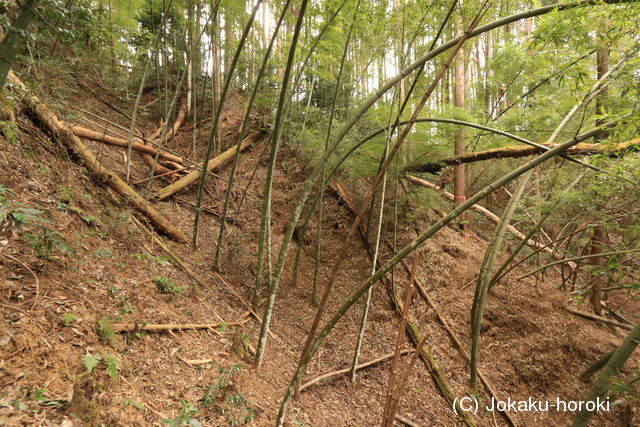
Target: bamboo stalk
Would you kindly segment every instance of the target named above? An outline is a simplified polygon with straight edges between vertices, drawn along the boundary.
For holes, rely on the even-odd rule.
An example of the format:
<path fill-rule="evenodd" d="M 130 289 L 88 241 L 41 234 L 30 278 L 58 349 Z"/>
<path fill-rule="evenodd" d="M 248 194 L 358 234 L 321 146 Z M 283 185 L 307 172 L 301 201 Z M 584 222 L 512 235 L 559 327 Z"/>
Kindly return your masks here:
<path fill-rule="evenodd" d="M 597 321 L 615 326 L 621 328 L 629 330 L 633 329 L 632 325 L 619 322 L 609 319 L 593 314 L 586 312 L 579 311 L 568 307 L 564 307 L 565 310 L 570 313 L 590 320 Z"/>
<path fill-rule="evenodd" d="M 157 191 L 154 196 L 154 199 L 158 201 L 163 200 L 184 189 L 198 180 L 201 176 L 201 170 L 197 169 L 175 182 Z M 220 167 L 230 160 L 237 150 L 237 146 L 234 146 L 213 159 L 210 159 L 207 164 L 207 170 L 212 171 Z M 254 132 L 245 138 L 240 146 L 240 151 L 244 150 L 254 143 L 259 140 L 262 135 L 260 132 Z"/>
<path fill-rule="evenodd" d="M 328 372 L 320 375 L 307 382 L 300 386 L 300 392 L 313 385 L 323 380 L 351 372 L 352 368 L 350 366 L 349 368 L 345 368 Z M 389 353 L 374 359 L 357 365 L 355 369 L 360 370 L 374 365 L 392 358 L 396 354 L 395 353 Z M 414 351 L 411 349 L 405 349 L 400 352 L 402 355 L 411 353 Z"/>
<path fill-rule="evenodd" d="M 158 324 L 136 323 L 115 323 L 110 326 L 114 332 L 126 332 L 149 331 L 154 331 L 158 332 L 161 331 L 184 330 L 209 329 L 213 329 L 223 325 L 230 326 L 243 325 L 239 322 L 229 323 L 216 322 L 218 323 L 196 323 L 174 324 Z"/>

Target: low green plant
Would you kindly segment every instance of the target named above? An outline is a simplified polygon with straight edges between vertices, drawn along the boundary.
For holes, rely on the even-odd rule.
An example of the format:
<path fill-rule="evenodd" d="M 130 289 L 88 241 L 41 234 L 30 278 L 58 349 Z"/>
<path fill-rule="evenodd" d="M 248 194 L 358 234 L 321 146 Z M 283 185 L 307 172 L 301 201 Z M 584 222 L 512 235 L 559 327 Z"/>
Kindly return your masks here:
<path fill-rule="evenodd" d="M 108 316 L 104 316 L 99 319 L 97 327 L 99 336 L 113 345 L 115 343 L 116 337 L 112 327 L 112 319 Z"/>
<path fill-rule="evenodd" d="M 220 377 L 215 380 L 212 385 L 206 386 L 201 402 L 205 408 L 211 408 L 217 411 L 221 415 L 225 415 L 228 422 L 233 426 L 248 423 L 254 419 L 254 413 L 247 398 L 235 388 L 236 382 L 234 378 L 241 370 L 241 366 L 237 364 L 230 369 L 223 367 L 219 368 Z"/>
<path fill-rule="evenodd" d="M 166 265 L 170 265 L 171 263 L 166 256 L 154 256 L 149 254 L 143 253 L 136 253 L 129 255 L 133 258 L 139 260 L 152 260 L 159 264 L 160 265 L 164 266 Z"/>
<path fill-rule="evenodd" d="M 13 145 L 19 145 L 19 137 L 18 139 L 19 130 L 16 124 L 10 121 L 0 121 L 0 130 L 9 143 Z"/>
<path fill-rule="evenodd" d="M 106 249 L 96 249 L 94 252 L 94 257 L 98 259 L 104 259 L 109 258 L 112 256 L 112 252 L 110 250 Z"/>
<path fill-rule="evenodd" d="M 179 294 L 185 291 L 185 287 L 183 286 L 175 285 L 171 279 L 161 275 L 154 277 L 154 281 L 158 288 L 161 293 L 170 294 Z"/>
<path fill-rule="evenodd" d="M 59 250 L 65 254 L 71 253 L 72 251 L 61 233 L 49 227 L 51 221 L 43 216 L 44 212 L 38 209 L 28 207 L 23 203 L 10 200 L 15 194 L 11 189 L 5 187 L 0 184 L 0 229 L 7 226 L 16 230 L 26 240 L 28 245 L 32 247 L 41 258 L 50 259 L 55 250 Z"/>
<path fill-rule="evenodd" d="M 98 365 L 102 364 L 110 378 L 115 382 L 119 382 L 119 375 L 120 369 L 119 362 L 117 356 L 107 353 L 97 354 L 93 355 L 89 353 L 83 357 L 83 362 L 88 373 L 91 374 Z"/>
<path fill-rule="evenodd" d="M 15 196 L 14 191 L 0 184 L 0 225 L 6 222 L 11 226 L 15 228 L 19 231 L 26 227 L 40 227 L 44 224 L 51 224 L 51 221 L 42 217 L 43 211 L 37 209 L 29 208 L 22 203 L 10 200 L 9 198 Z"/>
<path fill-rule="evenodd" d="M 135 401 L 135 400 L 129 398 L 125 398 L 124 401 L 124 405 L 125 407 L 132 406 L 137 409 L 140 410 L 144 410 L 145 407 L 143 403 Z"/>
<path fill-rule="evenodd" d="M 75 321 L 79 318 L 79 316 L 74 314 L 68 313 L 64 313 L 61 317 L 62 324 L 66 327 L 68 327 L 72 326 Z"/>
<path fill-rule="evenodd" d="M 195 417 L 202 412 L 195 407 L 196 406 L 192 406 L 188 401 L 180 400 L 181 407 L 180 412 L 176 417 L 162 420 L 162 424 L 167 424 L 171 427 L 189 426 L 196 427 L 202 426 L 201 424 Z"/>

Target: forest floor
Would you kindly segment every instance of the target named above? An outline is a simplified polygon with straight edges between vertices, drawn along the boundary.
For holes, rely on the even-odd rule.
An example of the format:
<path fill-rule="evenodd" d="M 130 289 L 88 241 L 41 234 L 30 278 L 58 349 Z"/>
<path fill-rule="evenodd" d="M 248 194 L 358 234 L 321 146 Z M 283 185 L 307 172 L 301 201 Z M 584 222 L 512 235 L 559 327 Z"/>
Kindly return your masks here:
<path fill-rule="evenodd" d="M 21 234 L 0 229 L 0 306 L 3 316 L 0 333 L 0 424 L 85 425 L 156 425 L 167 419 L 194 418 L 204 425 L 273 425 L 279 404 L 292 375 L 316 309 L 310 302 L 315 232 L 305 241 L 297 286 L 291 286 L 291 267 L 285 272 L 276 306 L 264 366 L 256 372 L 243 347 L 255 348 L 260 325 L 248 312 L 254 286 L 263 183 L 266 176 L 265 140 L 241 156 L 231 213 L 237 224 L 228 226 L 219 275 L 211 269 L 219 216 L 205 212 L 202 217 L 199 251 L 165 240 L 166 245 L 205 280 L 206 287 L 195 282 L 179 267 L 173 265 L 155 240 L 132 221 L 132 212 L 105 187 L 96 183 L 64 146 L 38 128 L 29 115 L 20 115 L 18 140 L 10 142 L 0 137 L 0 184 L 16 193 L 9 199 L 43 211 L 54 233 L 45 236 L 33 229 Z M 569 314 L 562 308 L 569 302 L 554 272 L 537 281 L 533 278 L 516 280 L 530 265 L 511 274 L 490 292 L 485 315 L 480 369 L 500 399 L 553 401 L 582 399 L 590 385 L 577 378 L 589 366 L 620 343 L 626 332 Z M 423 245 L 417 277 L 468 353 L 470 345 L 469 316 L 476 278 L 486 244 L 478 231 L 490 232 L 491 224 L 473 215 L 472 224 L 464 233 L 447 227 Z M 343 375 L 314 385 L 303 391 L 288 413 L 288 425 L 375 425 L 380 421 L 389 373 L 389 361 L 359 371 L 355 386 Z M 458 397 L 467 394 L 469 365 L 425 300 L 416 292 L 411 310 L 431 352 Z M 418 425 L 457 425 L 459 420 L 435 384 L 424 364 L 417 365 L 398 412 Z M 305 180 L 306 164 L 285 144 L 280 155 L 274 185 L 273 210 L 273 247 L 278 249 L 292 205 Z M 393 351 L 399 322 L 387 286 L 376 284 L 361 359 L 362 363 Z M 358 303 L 340 322 L 309 367 L 304 381 L 351 364 L 363 303 Z M 353 215 L 334 193 L 324 198 L 320 290 L 340 250 L 342 239 Z M 370 259 L 362 240 L 355 240 L 340 273 L 328 307 L 331 313 L 370 274 Z M 187 236 L 192 232 L 194 188 L 156 205 Z M 219 323 L 217 329 L 111 334 L 105 316 L 115 323 Z M 80 89 L 67 102 L 128 127 L 127 122 L 92 94 Z M 519 425 L 556 425 L 570 422 L 572 412 L 512 412 L 511 416 Z M 229 167 L 208 181 L 205 205 L 213 212 L 221 212 Z M 122 150 L 92 142 L 87 143 L 102 162 L 123 176 L 125 165 Z M 222 134 L 226 141 L 236 141 L 241 111 L 239 100 L 222 117 Z M 169 145 L 186 156 L 191 150 L 192 135 L 187 126 Z M 472 417 L 478 425 L 507 424 L 501 414 L 482 411 Z M 402 266 L 394 270 L 395 291 L 401 300 L 408 276 Z M 617 425 L 624 409 L 597 415 L 597 425 Z M 145 180 L 149 171 L 136 155 L 131 181 Z M 156 277 L 163 275 L 185 291 L 162 291 Z M 413 226 L 405 223 L 398 234 L 398 246 L 412 239 Z M 156 128 L 158 118 L 142 116 L 139 123 L 147 134 Z M 364 193 L 364 183 L 355 179 L 347 186 L 356 200 Z M 79 123 L 86 114 L 56 109 L 69 122 Z M 129 106 L 103 91 L 101 95 L 125 110 Z M 241 209 L 236 211 L 244 186 L 250 188 Z M 479 391 L 484 401 L 491 399 L 484 385 Z M 632 306 L 627 315 L 636 320 L 640 313 Z M 201 152 L 207 137 L 201 136 L 196 146 Z M 628 370 L 638 366 L 637 356 L 629 361 Z M 383 244 L 382 261 L 392 253 Z M 167 183 L 153 180 L 151 190 Z M 90 374 L 85 365 L 98 362 Z M 135 187 L 144 193 L 146 181 Z M 450 209 L 445 200 L 440 209 Z"/>

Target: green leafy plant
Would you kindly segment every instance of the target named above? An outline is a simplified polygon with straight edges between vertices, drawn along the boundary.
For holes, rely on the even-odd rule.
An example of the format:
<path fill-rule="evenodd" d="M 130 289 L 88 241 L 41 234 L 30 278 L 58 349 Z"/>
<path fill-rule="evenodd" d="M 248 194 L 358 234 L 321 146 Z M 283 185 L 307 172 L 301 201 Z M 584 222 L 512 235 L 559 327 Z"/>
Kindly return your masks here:
<path fill-rule="evenodd" d="M 113 345 L 115 343 L 116 337 L 112 327 L 112 319 L 108 316 L 104 316 L 99 319 L 98 324 L 98 332 L 99 336 Z"/>
<path fill-rule="evenodd" d="M 254 419 L 254 413 L 247 398 L 235 388 L 236 382 L 234 378 L 241 370 L 241 364 L 236 364 L 230 369 L 223 367 L 219 368 L 220 377 L 216 379 L 214 383 L 206 387 L 201 402 L 205 408 L 212 408 L 222 415 L 226 415 L 227 421 L 233 426 L 247 423 Z"/>
<path fill-rule="evenodd" d="M 185 291 L 185 287 L 183 286 L 175 285 L 171 279 L 165 276 L 159 275 L 154 278 L 154 282 L 155 282 L 158 288 L 161 293 L 170 294 L 179 294 Z"/>
<path fill-rule="evenodd" d="M 166 256 L 154 256 L 149 254 L 143 253 L 135 253 L 130 255 L 133 258 L 139 260 L 152 260 L 162 266 L 171 265 L 171 263 Z"/>
<path fill-rule="evenodd" d="M 107 354 L 103 354 L 103 361 L 106 367 L 106 371 L 113 381 L 119 381 L 119 373 L 120 369 L 118 359 L 115 355 Z"/>
<path fill-rule="evenodd" d="M 0 121 L 0 130 L 10 144 L 15 145 L 19 144 L 18 132 L 18 128 L 16 124 L 9 121 Z"/>
<path fill-rule="evenodd" d="M 119 380 L 120 365 L 117 356 L 113 355 L 109 353 L 102 353 L 102 355 L 98 354 L 93 355 L 91 354 L 86 354 L 83 358 L 83 362 L 88 373 L 92 373 L 97 366 L 101 364 L 104 365 L 105 370 L 109 376 L 114 382 L 118 382 Z"/>
<path fill-rule="evenodd" d="M 125 407 L 129 406 L 133 406 L 135 408 L 139 410 L 144 410 L 144 408 L 145 408 L 143 403 L 135 401 L 135 400 L 129 398 L 125 398 L 124 401 L 124 405 Z"/>
<path fill-rule="evenodd" d="M 96 355 L 86 354 L 83 358 L 83 362 L 85 366 L 88 373 L 92 373 L 93 369 L 98 365 L 100 360 L 99 361 L 98 355 Z"/>
<path fill-rule="evenodd" d="M 62 323 L 65 327 L 69 327 L 73 325 L 73 324 L 80 316 L 74 314 L 68 313 L 66 313 L 61 316 L 61 319 Z"/>
<path fill-rule="evenodd" d="M 112 252 L 110 250 L 106 249 L 96 249 L 94 252 L 94 257 L 98 259 L 104 259 L 108 258 L 112 256 Z"/>
<path fill-rule="evenodd" d="M 195 407 L 196 406 L 192 406 L 188 401 L 180 400 L 181 407 L 180 412 L 176 417 L 162 420 L 162 423 L 167 424 L 171 427 L 189 426 L 196 427 L 202 426 L 201 424 L 195 417 L 202 412 Z"/>
<path fill-rule="evenodd" d="M 16 195 L 11 189 L 7 188 L 0 184 L 0 226 L 6 221 L 19 231 L 23 228 L 41 226 L 44 224 L 51 224 L 51 221 L 42 217 L 43 211 L 27 207 L 22 203 L 9 200 L 9 197 Z"/>

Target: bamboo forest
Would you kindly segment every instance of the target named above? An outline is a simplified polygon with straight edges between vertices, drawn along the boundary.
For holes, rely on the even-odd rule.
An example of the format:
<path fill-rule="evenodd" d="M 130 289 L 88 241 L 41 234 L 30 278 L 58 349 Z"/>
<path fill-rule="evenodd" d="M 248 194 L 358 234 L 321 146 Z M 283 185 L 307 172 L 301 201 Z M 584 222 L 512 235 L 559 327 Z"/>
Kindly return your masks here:
<path fill-rule="evenodd" d="M 0 397 L 0 425 L 13 426 L 489 426 L 640 426 L 640 254 L 640 4 L 634 0 L 411 0 L 0 0 Z"/>

